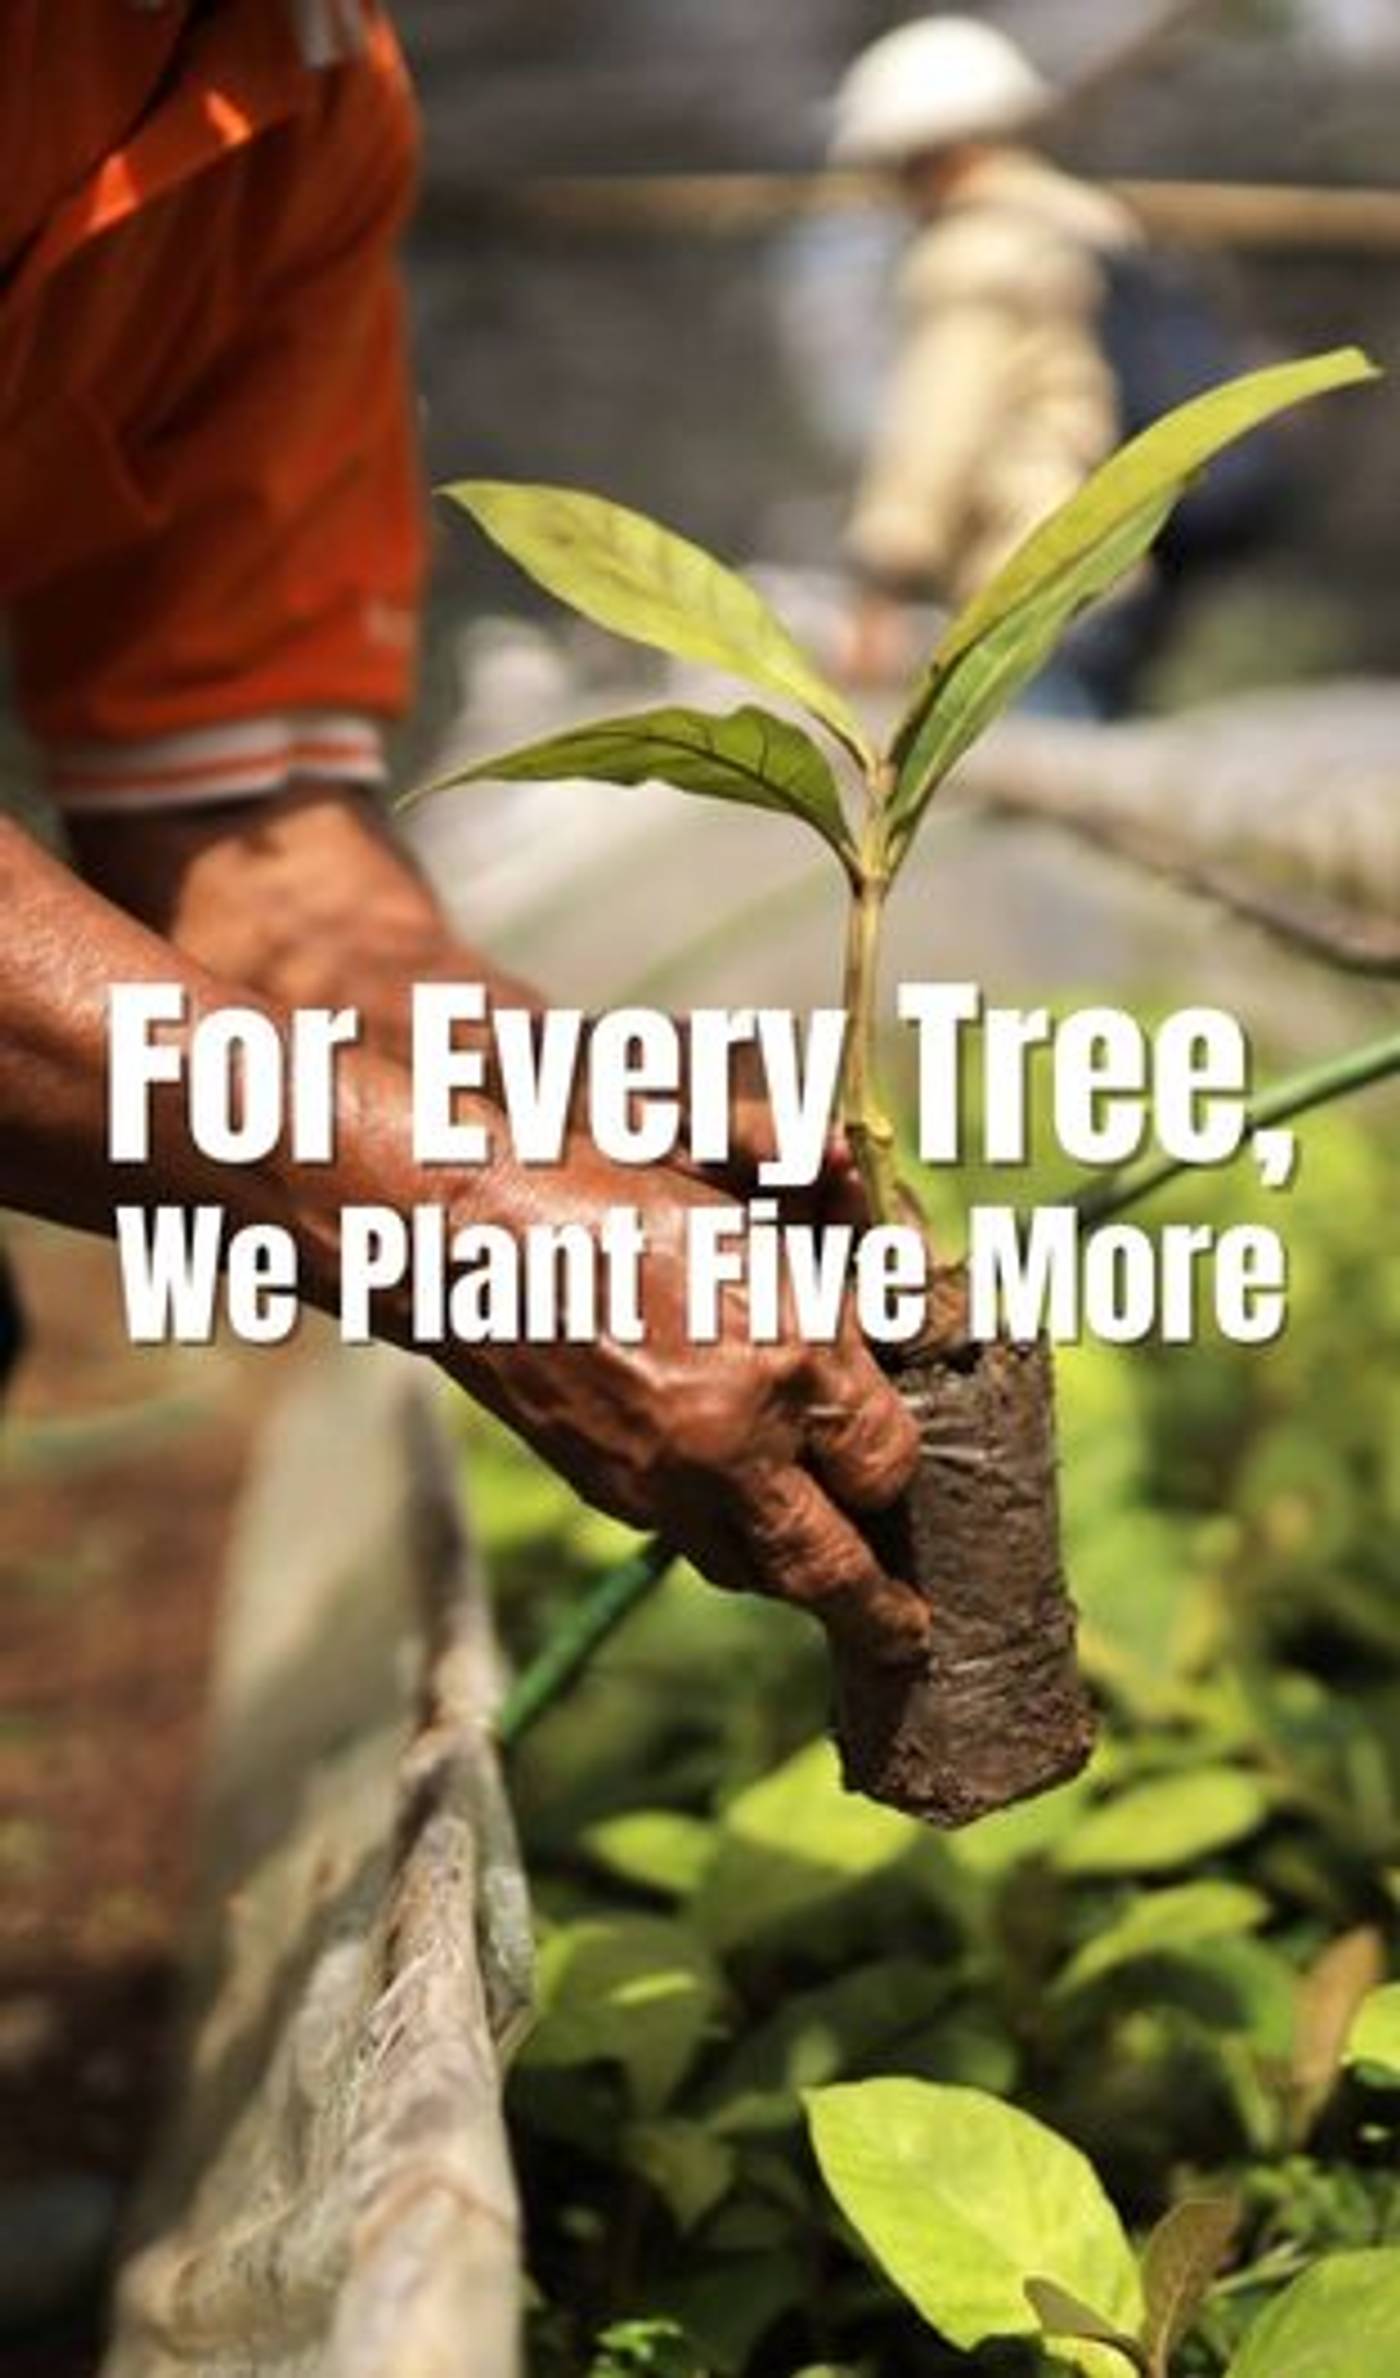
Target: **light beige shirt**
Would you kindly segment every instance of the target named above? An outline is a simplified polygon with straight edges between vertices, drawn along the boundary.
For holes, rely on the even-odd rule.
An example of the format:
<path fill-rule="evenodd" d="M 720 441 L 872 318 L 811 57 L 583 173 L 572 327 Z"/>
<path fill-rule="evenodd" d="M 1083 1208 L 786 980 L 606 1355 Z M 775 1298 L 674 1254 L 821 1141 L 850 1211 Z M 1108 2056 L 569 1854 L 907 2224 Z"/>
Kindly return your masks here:
<path fill-rule="evenodd" d="M 992 573 L 1031 528 L 1078 487 L 1112 449 L 1118 433 L 1117 389 L 1098 338 L 1106 256 L 1140 238 L 1134 219 L 1115 198 L 1072 179 L 1025 151 L 1004 149 L 981 158 L 909 251 L 899 284 L 900 340 L 896 366 L 850 524 L 849 546 L 856 563 L 877 578 L 960 602 Z"/>

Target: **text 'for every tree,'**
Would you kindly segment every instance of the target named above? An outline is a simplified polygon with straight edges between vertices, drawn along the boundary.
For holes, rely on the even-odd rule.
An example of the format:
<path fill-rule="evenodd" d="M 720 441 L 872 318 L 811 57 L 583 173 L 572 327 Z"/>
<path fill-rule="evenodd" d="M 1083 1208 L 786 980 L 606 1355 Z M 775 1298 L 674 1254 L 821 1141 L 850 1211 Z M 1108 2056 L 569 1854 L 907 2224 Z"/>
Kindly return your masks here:
<path fill-rule="evenodd" d="M 446 491 L 537 583 L 605 629 L 736 676 L 810 718 L 822 740 L 788 714 L 749 703 L 726 714 L 675 704 L 593 723 L 469 767 L 447 781 L 593 779 L 630 785 L 658 779 L 682 790 L 790 815 L 823 838 L 848 888 L 841 1114 L 877 1220 L 894 1221 L 903 1209 L 892 1124 L 879 1099 L 874 1066 L 878 954 L 884 905 L 938 789 L 958 759 L 1039 672 L 1076 616 L 1139 566 L 1196 474 L 1221 450 L 1291 404 L 1374 376 L 1366 356 L 1349 349 L 1256 372 L 1189 402 L 1125 446 L 1031 536 L 946 630 L 883 749 L 753 588 L 699 548 L 645 518 L 582 492 L 491 482 L 460 482 Z M 959 1824 L 1066 1778 L 1088 1757 L 1093 1719 L 1074 1661 L 1074 1618 L 1060 1566 L 1051 1371 L 1044 1345 L 969 1339 L 960 1276 L 943 1272 L 926 1343 L 899 1376 L 923 1431 L 924 1457 L 913 1489 L 880 1529 L 883 1559 L 922 1588 L 938 1611 L 927 1666 L 888 1669 L 843 1653 L 837 1676 L 837 1728 L 847 1783 L 938 1824 Z"/>

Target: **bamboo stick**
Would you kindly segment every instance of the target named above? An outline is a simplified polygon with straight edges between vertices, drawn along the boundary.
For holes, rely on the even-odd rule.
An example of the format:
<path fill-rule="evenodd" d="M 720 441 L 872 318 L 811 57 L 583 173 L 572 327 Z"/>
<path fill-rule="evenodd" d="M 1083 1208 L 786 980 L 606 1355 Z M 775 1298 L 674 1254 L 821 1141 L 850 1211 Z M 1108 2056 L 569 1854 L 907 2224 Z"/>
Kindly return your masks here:
<path fill-rule="evenodd" d="M 480 217 L 522 229 L 583 237 L 628 235 L 729 238 L 763 233 L 804 218 L 835 214 L 884 203 L 882 188 L 867 177 L 846 172 L 523 177 L 439 192 L 438 205 L 461 206 Z M 1400 188 L 1348 188 L 1162 179 L 1125 179 L 1110 183 L 1158 238 L 1193 245 L 1267 251 L 1400 255 Z"/>

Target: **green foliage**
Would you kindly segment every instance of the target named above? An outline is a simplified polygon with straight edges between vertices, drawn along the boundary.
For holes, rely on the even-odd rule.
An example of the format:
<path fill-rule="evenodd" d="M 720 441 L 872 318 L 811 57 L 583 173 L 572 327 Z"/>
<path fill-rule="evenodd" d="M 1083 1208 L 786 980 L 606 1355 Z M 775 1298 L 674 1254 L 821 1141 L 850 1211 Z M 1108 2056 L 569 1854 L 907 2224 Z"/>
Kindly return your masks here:
<path fill-rule="evenodd" d="M 863 765 L 868 754 L 866 738 L 841 695 L 825 683 L 807 656 L 753 586 L 695 544 L 634 511 L 588 493 L 555 487 L 461 480 L 442 491 L 539 584 L 586 618 L 623 636 L 691 661 L 715 667 L 795 701 L 827 726 Z"/>
<path fill-rule="evenodd" d="M 1055 1862 L 1066 1872 L 1087 1875 L 1144 1874 L 1175 1868 L 1229 1846 L 1258 1828 L 1268 1815 L 1268 1795 L 1258 1779 L 1242 1770 L 1213 1765 L 1143 1782 L 1092 1809 L 1055 1851 Z"/>
<path fill-rule="evenodd" d="M 1244 376 L 1178 407 L 1116 453 L 1028 536 L 993 579 L 951 623 L 884 753 L 877 752 L 842 694 L 825 682 L 791 634 L 749 582 L 694 544 L 642 515 L 585 492 L 537 485 L 462 480 L 443 491 L 543 587 L 600 626 L 689 660 L 719 668 L 802 708 L 834 738 L 855 768 L 859 826 L 848 825 L 840 791 L 820 747 L 787 720 L 750 705 L 727 717 L 677 706 L 585 726 L 477 764 L 451 779 L 576 776 L 634 784 L 656 778 L 688 791 L 792 815 L 817 831 L 844 868 L 850 901 L 844 991 L 847 1025 L 839 1109 L 875 1221 L 893 1223 L 901 1214 L 903 1186 L 893 1160 L 894 1134 L 875 1087 L 874 1046 L 881 924 L 888 893 L 935 792 L 954 764 L 1043 668 L 1076 615 L 1138 569 L 1194 475 L 1224 448 L 1289 405 L 1376 375 L 1360 350 L 1346 349 Z"/>
<path fill-rule="evenodd" d="M 1375 376 L 1375 368 L 1359 350 L 1349 349 L 1244 375 L 1175 409 L 1117 452 L 1031 536 L 949 626 L 890 748 L 899 770 L 892 812 L 897 856 L 906 848 L 930 799 L 954 763 L 1038 672 L 1077 613 L 1139 564 L 1192 479 L 1221 450 L 1278 412 L 1306 399 Z"/>
<path fill-rule="evenodd" d="M 1069 1573 L 1087 1588 L 1086 1652 L 1106 1708 L 1106 1740 L 1087 1778 L 942 1841 L 842 1794 L 823 1734 L 829 1685 L 821 1640 L 784 1610 L 670 1579 L 520 1753 L 511 1780 L 545 1933 L 547 2013 L 510 2086 L 541 2308 L 533 2320 L 533 2378 L 586 2378 L 617 2322 L 653 2324 L 711 2378 L 781 2378 L 823 2364 L 863 2378 L 1032 2378 L 1052 2365 L 1021 2293 L 1012 2336 L 964 2347 L 927 2323 L 854 2244 L 807 2147 L 801 2096 L 896 2079 L 1005 2101 L 1088 2157 L 1149 2273 L 1148 2300 L 1181 2307 L 1170 2378 L 1220 2378 L 1304 2270 L 1361 2257 L 1361 2291 L 1391 2270 L 1372 2253 L 1400 2245 L 1399 2098 L 1374 2051 L 1394 2013 L 1379 1944 L 1393 1932 L 1400 1853 L 1400 1430 L 1400 1247 L 1394 1235 L 1394 1135 L 1384 1114 L 1316 1121 L 1290 1202 L 1291 1330 L 1264 1361 L 1209 1339 L 1190 1350 L 1073 1348 L 1060 1365 Z M 473 1416 L 471 1482 L 513 1654 L 525 1660 L 620 1545 L 502 1433 Z M 1199 2197 L 1238 2199 L 1239 2230 L 1201 2302 L 1162 2276 L 1184 2238 L 1161 2218 Z M 1244 1171 L 1174 1192 L 1177 1209 L 1220 1226 L 1259 1214 L 1259 1185 Z M 1046 2259 L 1019 2269 L 1115 2328 L 1124 2313 L 1074 2269 Z M 1346 2378 L 1389 2368 L 1381 2343 Z M 1132 2365 L 1100 2342 L 1104 2378 Z"/>
<path fill-rule="evenodd" d="M 684 791 L 800 817 L 812 825 L 844 860 L 850 847 L 834 777 L 824 753 L 801 728 L 753 705 L 726 716 L 670 705 L 632 716 L 597 722 L 479 762 L 444 779 L 438 789 L 485 779 L 545 781 L 576 778 L 630 785 L 662 780 Z"/>
<path fill-rule="evenodd" d="M 1046 2340 L 1076 2340 L 1081 2344 L 1107 2346 L 1115 2360 L 1127 2363 L 1130 2368 L 1151 2378 L 1150 2364 L 1144 2347 L 1134 2335 L 1117 2327 L 1074 2294 L 1052 2281 L 1033 2277 L 1025 2282 L 1024 2293 Z"/>
<path fill-rule="evenodd" d="M 705 2373 L 683 2333 L 673 2321 L 627 2321 L 614 2324 L 599 2337 L 599 2351 L 592 2364 L 588 2378 L 705 2378 Z"/>
<path fill-rule="evenodd" d="M 815 1907 L 846 1894 L 906 1855 L 917 1837 L 915 1822 L 841 1789 L 832 1745 L 819 1739 L 743 1793 L 723 1813 L 716 1855 L 702 1882 L 694 1914 L 702 1930 L 720 1949 L 731 1949 L 779 1925 L 789 1925 Z"/>
<path fill-rule="evenodd" d="M 524 2061 L 541 2068 L 613 2063 L 624 2071 L 639 2110 L 651 2111 L 667 2104 L 711 2025 L 720 1997 L 717 1975 L 702 1947 L 684 1929 L 657 1918 L 622 1915 L 565 1926 L 543 1941 L 537 1971 L 537 2020 L 524 2049 Z"/>
<path fill-rule="evenodd" d="M 1262 1893 L 1242 1884 L 1222 1879 L 1199 1881 L 1147 1892 L 1129 1901 L 1120 1917 L 1106 1924 L 1070 1958 L 1059 1976 L 1057 1987 L 1062 1993 L 1082 1989 L 1131 1963 L 1238 1934 L 1264 1923 L 1270 1912 L 1270 1903 Z"/>
<path fill-rule="evenodd" d="M 748 582 L 693 543 L 632 510 L 585 492 L 540 485 L 460 480 L 442 491 L 538 583 L 581 615 L 617 634 L 727 672 L 801 707 L 834 737 L 857 768 L 879 830 L 877 864 L 882 885 L 902 863 L 932 797 L 952 766 L 1040 671 L 1077 615 L 1139 566 L 1195 475 L 1226 447 L 1288 406 L 1375 376 L 1375 365 L 1352 347 L 1249 374 L 1183 404 L 1121 449 L 1030 536 L 948 628 L 881 758 L 842 695 L 825 681 L 790 632 Z M 657 778 L 686 790 L 790 814 L 815 827 L 857 879 L 866 862 L 844 823 L 839 794 L 824 757 L 806 735 L 781 718 L 751 706 L 726 718 L 677 706 L 586 726 L 478 764 L 447 779 L 585 777 L 630 784 Z"/>
<path fill-rule="evenodd" d="M 1346 2038 L 1344 2054 L 1346 2064 L 1362 2068 L 1366 2076 L 1389 2086 L 1400 2086 L 1400 1983 L 1390 1983 L 1369 1992 L 1358 2008 Z"/>
<path fill-rule="evenodd" d="M 1227 2378 L 1360 2378 L 1400 2369 L 1400 2248 L 1378 2249 L 1328 2256 L 1295 2282 L 1260 2318 L 1230 2365 Z"/>
<path fill-rule="evenodd" d="M 1027 2276 L 1047 2273 L 1120 2329 L 1133 2329 L 1141 2313 L 1140 2280 L 1117 2215 L 1085 2157 L 1029 2115 L 979 2092 L 891 2078 L 813 2092 L 806 2101 L 817 2160 L 832 2194 L 879 2265 L 939 2332 L 959 2347 L 1034 2330 L 1037 2322 L 1024 2294 Z M 1067 2357 L 1089 2372 L 1104 2368 L 1102 2353 L 1076 2342 Z"/>

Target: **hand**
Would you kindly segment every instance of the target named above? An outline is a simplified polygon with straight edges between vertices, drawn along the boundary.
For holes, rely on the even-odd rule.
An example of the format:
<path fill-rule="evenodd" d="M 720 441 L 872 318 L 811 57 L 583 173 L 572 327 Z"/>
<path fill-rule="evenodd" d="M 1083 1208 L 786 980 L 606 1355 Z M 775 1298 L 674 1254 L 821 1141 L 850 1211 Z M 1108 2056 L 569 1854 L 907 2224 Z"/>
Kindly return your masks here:
<path fill-rule="evenodd" d="M 854 1155 L 840 1127 L 834 1127 L 827 1141 L 818 1178 L 807 1188 L 766 1192 L 758 1178 L 759 1167 L 779 1155 L 777 1134 L 758 1055 L 752 1044 L 744 1044 L 732 1051 L 728 1159 L 723 1164 L 697 1165 L 680 1148 L 673 1159 L 675 1169 L 684 1176 L 719 1189 L 741 1202 L 759 1196 L 776 1194 L 785 1217 L 817 1223 L 847 1222 L 863 1229 L 871 1219 L 869 1203 Z"/>
<path fill-rule="evenodd" d="M 412 984 L 420 980 L 484 981 L 493 1005 L 543 1010 L 545 995 L 455 938 L 432 889 L 388 831 L 369 797 L 349 787 L 303 787 L 275 797 L 147 816 L 79 817 L 72 822 L 77 854 L 90 881 L 210 972 L 280 1006 L 351 1005 L 362 1015 L 366 1046 L 401 1060 L 409 1055 Z M 755 1192 L 758 1165 L 776 1152 L 775 1134 L 754 1050 L 737 1049 L 731 1161 L 707 1176 L 744 1197 Z M 854 1161 L 838 1136 L 814 1191 L 784 1204 L 810 1218 L 864 1222 L 868 1217 Z M 462 1033 L 464 1046 L 476 1039 L 490 1064 L 494 1048 L 485 1026 Z"/>
<path fill-rule="evenodd" d="M 915 666 L 916 652 L 908 611 L 902 602 L 883 592 L 867 588 L 859 597 L 846 621 L 835 664 L 836 674 L 851 687 L 877 690 L 905 683 Z"/>
<path fill-rule="evenodd" d="M 716 1584 L 775 1595 L 808 1610 L 832 1631 L 891 1661 L 916 1659 L 927 1640 L 930 1613 L 910 1587 L 886 1576 L 851 1515 L 884 1508 L 908 1484 L 919 1454 L 918 1426 L 873 1360 L 850 1315 L 835 1346 L 808 1346 L 792 1331 L 775 1347 L 750 1342 L 742 1293 L 729 1293 L 718 1344 L 695 1345 L 686 1337 L 687 1213 L 725 1200 L 673 1171 L 620 1171 L 582 1145 L 559 1167 L 533 1174 L 515 1168 L 504 1200 L 496 1186 L 494 1216 L 518 1231 L 533 1220 L 600 1222 L 609 1205 L 631 1204 L 640 1210 L 648 1250 L 642 1261 L 643 1344 L 519 1345 L 464 1349 L 447 1360 L 466 1387 L 508 1422 L 589 1500 L 631 1524 L 659 1532 Z"/>

